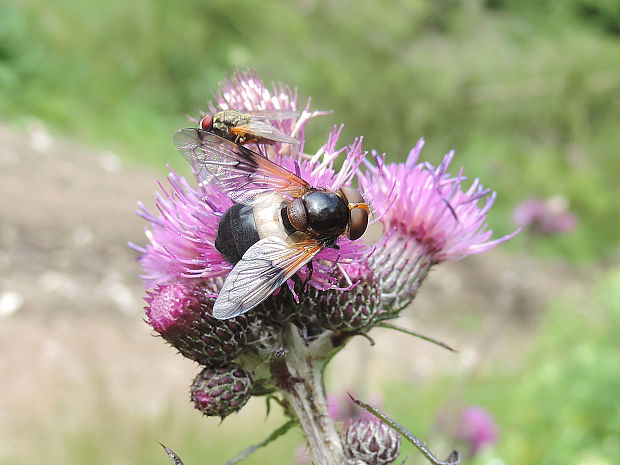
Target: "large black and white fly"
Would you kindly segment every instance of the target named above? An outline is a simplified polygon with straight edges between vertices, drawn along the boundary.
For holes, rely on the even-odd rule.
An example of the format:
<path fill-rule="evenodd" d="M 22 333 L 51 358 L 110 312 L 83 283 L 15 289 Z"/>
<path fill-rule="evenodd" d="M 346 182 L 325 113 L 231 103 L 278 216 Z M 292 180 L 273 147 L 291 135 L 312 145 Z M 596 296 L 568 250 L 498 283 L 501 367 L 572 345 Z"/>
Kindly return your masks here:
<path fill-rule="evenodd" d="M 178 150 L 190 163 L 203 182 L 212 183 L 236 203 L 220 218 L 215 246 L 224 258 L 233 265 L 214 304 L 213 315 L 219 319 L 227 319 L 245 313 L 266 299 L 324 248 L 334 246 L 341 235 L 345 234 L 352 240 L 360 238 L 368 226 L 369 208 L 358 191 L 349 187 L 343 187 L 334 192 L 312 186 L 295 174 L 246 147 L 204 129 L 188 128 L 175 132 L 174 142 Z"/>

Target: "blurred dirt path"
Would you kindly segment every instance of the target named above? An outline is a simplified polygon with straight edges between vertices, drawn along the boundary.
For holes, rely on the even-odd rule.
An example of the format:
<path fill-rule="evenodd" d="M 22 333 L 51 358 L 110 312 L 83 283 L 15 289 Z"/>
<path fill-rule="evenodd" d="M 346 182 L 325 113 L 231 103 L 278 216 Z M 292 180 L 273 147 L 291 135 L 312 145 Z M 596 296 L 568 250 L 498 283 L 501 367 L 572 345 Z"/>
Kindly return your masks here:
<path fill-rule="evenodd" d="M 35 124 L 24 134 L 0 125 L 0 437 L 28 436 L 55 418 L 58 407 L 86 414 L 88 405 L 114 404 L 129 411 L 153 412 L 164 393 L 176 389 L 183 398 L 194 369 L 191 363 L 184 363 L 160 340 L 154 337 L 142 320 L 143 288 L 139 278 L 140 269 L 135 252 L 127 246 L 128 242 L 144 243 L 144 222 L 134 214 L 137 200 L 152 203 L 156 177 L 152 171 L 124 167 L 116 155 L 53 139 L 41 124 Z"/>
<path fill-rule="evenodd" d="M 101 153 L 52 139 L 42 126 L 33 126 L 27 136 L 0 126 L 0 213 L 0 271 L 3 292 L 11 292 L 20 312 L 50 317 L 59 312 L 75 312 L 80 315 L 116 312 L 135 315 L 140 306 L 141 293 L 134 253 L 126 245 L 128 241 L 144 242 L 143 223 L 134 213 L 137 199 L 151 200 L 155 186 L 153 173 L 124 167 L 113 153 Z"/>

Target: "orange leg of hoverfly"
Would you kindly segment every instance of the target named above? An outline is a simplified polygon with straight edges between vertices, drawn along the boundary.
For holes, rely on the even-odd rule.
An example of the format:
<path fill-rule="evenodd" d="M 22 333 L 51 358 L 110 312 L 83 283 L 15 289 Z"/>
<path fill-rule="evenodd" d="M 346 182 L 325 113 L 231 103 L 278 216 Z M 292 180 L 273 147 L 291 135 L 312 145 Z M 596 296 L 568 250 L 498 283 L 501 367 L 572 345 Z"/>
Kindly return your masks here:
<path fill-rule="evenodd" d="M 356 208 L 360 208 L 364 210 L 368 214 L 370 215 L 370 211 L 369 207 L 366 203 L 362 202 L 357 202 L 355 203 L 349 203 L 349 210 L 352 210 Z"/>

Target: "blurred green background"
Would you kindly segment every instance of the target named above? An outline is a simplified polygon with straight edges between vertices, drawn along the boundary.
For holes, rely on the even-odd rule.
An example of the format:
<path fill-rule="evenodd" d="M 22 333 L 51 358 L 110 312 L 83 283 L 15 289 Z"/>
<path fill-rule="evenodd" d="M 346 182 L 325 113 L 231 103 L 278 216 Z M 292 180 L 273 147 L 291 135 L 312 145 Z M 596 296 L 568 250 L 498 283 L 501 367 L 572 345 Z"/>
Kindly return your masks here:
<path fill-rule="evenodd" d="M 126 163 L 162 171 L 165 163 L 182 164 L 171 143 L 171 134 L 206 107 L 219 83 L 235 69 L 255 68 L 266 83 L 278 81 L 299 89 L 300 102 L 311 96 L 314 109 L 334 109 L 334 114 L 314 120 L 307 134 L 311 150 L 322 144 L 333 124 L 344 123 L 343 144 L 362 134 L 366 148 L 386 152 L 392 160 L 402 160 L 420 136 L 427 140 L 421 157 L 436 164 L 447 151 L 456 149 L 455 170 L 459 166 L 500 194 L 489 221 L 498 235 L 514 231 L 511 210 L 525 198 L 564 196 L 579 226 L 568 234 L 533 239 L 525 233 L 501 247 L 589 271 L 596 286 L 581 302 L 561 301 L 549 304 L 530 357 L 518 373 L 506 373 L 499 367 L 458 386 L 462 398 L 486 406 L 497 418 L 503 435 L 492 457 L 479 457 L 475 463 L 512 464 L 611 464 L 620 458 L 620 357 L 617 346 L 620 327 L 618 264 L 620 217 L 620 3 L 616 0 L 532 0 L 260 1 L 235 2 L 182 0 L 176 1 L 10 0 L 0 3 L 0 116 L 5 124 L 23 129 L 34 115 L 55 134 L 116 151 Z M 109 461 L 115 456 L 96 441 L 86 430 L 68 440 L 75 448 L 60 455 L 63 463 L 167 463 L 143 436 L 137 438 L 130 462 Z M 424 433 L 443 397 L 456 380 L 444 379 L 415 389 L 416 395 L 428 398 L 421 410 L 398 420 Z M 191 429 L 177 448 L 188 465 L 221 462 L 231 455 L 224 452 L 205 459 L 203 440 Z M 412 387 L 390 385 L 385 407 L 403 413 Z M 287 447 L 247 463 L 287 461 L 299 437 L 282 440 Z"/>

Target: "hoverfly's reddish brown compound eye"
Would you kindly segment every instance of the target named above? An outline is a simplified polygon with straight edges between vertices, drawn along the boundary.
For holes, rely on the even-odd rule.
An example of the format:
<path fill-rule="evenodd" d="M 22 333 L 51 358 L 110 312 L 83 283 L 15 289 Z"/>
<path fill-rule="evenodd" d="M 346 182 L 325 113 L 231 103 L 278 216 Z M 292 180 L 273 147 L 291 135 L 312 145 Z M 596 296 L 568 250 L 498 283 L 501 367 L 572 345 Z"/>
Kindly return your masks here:
<path fill-rule="evenodd" d="M 203 117 L 203 118 L 200 123 L 200 125 L 201 129 L 206 130 L 207 130 L 211 129 L 213 120 L 213 116 L 208 114 Z"/>
<path fill-rule="evenodd" d="M 342 187 L 340 190 L 349 205 L 350 213 L 350 221 L 347 233 L 348 237 L 352 240 L 358 239 L 363 235 L 367 228 L 369 215 L 369 209 L 362 196 L 356 189 L 349 187 Z"/>

